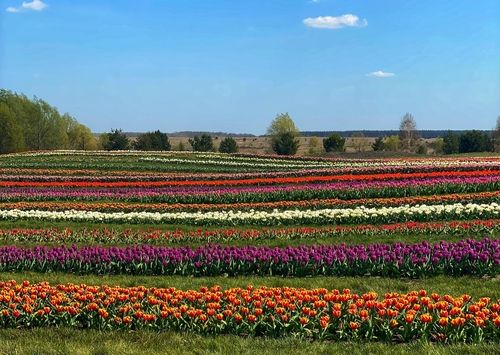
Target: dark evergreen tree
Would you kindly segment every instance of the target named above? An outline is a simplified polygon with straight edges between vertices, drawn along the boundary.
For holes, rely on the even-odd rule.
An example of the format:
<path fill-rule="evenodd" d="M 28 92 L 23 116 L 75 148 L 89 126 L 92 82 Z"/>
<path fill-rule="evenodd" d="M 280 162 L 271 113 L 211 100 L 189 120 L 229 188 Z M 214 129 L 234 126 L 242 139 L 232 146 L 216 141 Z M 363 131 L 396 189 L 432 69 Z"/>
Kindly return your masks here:
<path fill-rule="evenodd" d="M 459 152 L 459 136 L 450 131 L 449 130 L 447 134 L 443 139 L 443 153 L 446 154 L 455 154 Z"/>
<path fill-rule="evenodd" d="M 494 149 L 493 143 L 491 137 L 487 134 L 476 130 L 472 130 L 464 133 L 460 136 L 459 141 L 459 153 L 484 152 L 493 151 Z"/>
<path fill-rule="evenodd" d="M 297 152 L 299 145 L 299 141 L 295 138 L 295 134 L 291 132 L 286 132 L 276 136 L 272 138 L 272 148 L 274 152 L 279 155 L 293 155 Z"/>
<path fill-rule="evenodd" d="M 384 142 L 384 137 L 377 137 L 375 141 L 372 145 L 372 149 L 375 151 L 383 151 L 385 147 Z"/>
<path fill-rule="evenodd" d="M 121 129 L 114 129 L 109 133 L 105 133 L 106 137 L 105 141 L 102 148 L 109 151 L 114 150 L 126 150 L 130 149 L 131 144 L 129 138 L 123 133 Z"/>
<path fill-rule="evenodd" d="M 224 153 L 234 153 L 238 151 L 238 147 L 236 141 L 231 137 L 225 137 L 221 142 L 219 148 L 219 152 Z"/>
<path fill-rule="evenodd" d="M 205 152 L 212 151 L 214 150 L 212 138 L 210 135 L 204 134 L 200 136 L 202 137 L 196 136 L 195 135 L 193 139 L 189 139 L 189 142 L 193 150 L 194 151 Z"/>
<path fill-rule="evenodd" d="M 166 133 L 163 133 L 158 130 L 157 131 L 144 133 L 139 135 L 133 145 L 136 150 L 147 151 L 167 151 L 171 150 L 171 145 L 168 137 Z"/>
<path fill-rule="evenodd" d="M 323 145 L 326 152 L 340 152 L 344 151 L 345 139 L 346 138 L 342 138 L 339 134 L 332 134 L 327 138 L 323 139 Z"/>

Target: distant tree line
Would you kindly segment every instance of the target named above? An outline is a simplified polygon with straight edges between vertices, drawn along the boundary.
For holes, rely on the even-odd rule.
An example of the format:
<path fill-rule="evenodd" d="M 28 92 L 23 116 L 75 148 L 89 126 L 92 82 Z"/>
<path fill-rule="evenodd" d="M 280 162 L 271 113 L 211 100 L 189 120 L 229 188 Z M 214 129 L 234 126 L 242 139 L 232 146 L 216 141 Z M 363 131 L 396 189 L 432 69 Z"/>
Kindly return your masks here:
<path fill-rule="evenodd" d="M 424 141 L 413 116 L 409 112 L 401 118 L 399 131 L 390 131 L 398 133 L 388 136 L 378 136 L 371 147 L 374 151 L 398 152 L 426 154 L 430 148 L 434 154 L 449 154 L 493 151 L 500 150 L 500 118 L 494 131 L 465 131 L 457 134 L 456 131 L 448 131 L 444 137 L 440 137 L 429 142 Z M 118 150 L 131 149 L 147 151 L 167 151 L 173 149 L 166 133 L 158 131 L 143 133 L 138 135 L 135 141 L 130 140 L 121 130 L 112 130 L 111 132 L 103 134 L 99 137 L 99 146 L 107 150 Z M 300 146 L 299 138 L 301 133 L 288 113 L 282 113 L 277 115 L 268 128 L 266 136 L 270 138 L 270 147 L 273 152 L 279 155 L 292 155 L 296 154 Z M 193 151 L 208 152 L 234 153 L 238 151 L 238 145 L 234 138 L 226 137 L 220 141 L 218 149 L 215 148 L 212 135 L 204 133 L 189 138 L 188 142 Z M 333 133 L 322 140 L 324 152 L 329 153 L 345 152 L 346 138 L 337 133 Z M 366 138 L 363 131 L 351 133 L 349 138 L 354 147 L 358 152 L 362 151 L 362 141 Z M 322 154 L 317 148 L 319 139 L 311 136 L 309 154 Z M 184 144 L 180 142 L 177 150 L 185 150 Z M 219 140 L 218 135 L 214 139 Z"/>
<path fill-rule="evenodd" d="M 80 123 L 68 113 L 60 114 L 57 109 L 38 97 L 31 99 L 24 95 L 18 94 L 11 91 L 0 89 L 0 153 L 8 153 L 32 150 L 70 149 L 83 150 L 97 150 L 97 141 L 89 128 Z"/>
<path fill-rule="evenodd" d="M 344 138 L 348 138 L 358 134 L 362 134 L 365 138 L 389 137 L 390 136 L 399 135 L 400 131 L 398 130 L 347 130 L 345 131 L 301 131 L 301 136 L 306 137 L 328 137 L 333 134 L 337 134 Z M 449 130 L 418 130 L 419 137 L 425 139 L 441 138 L 445 136 Z M 469 130 L 450 130 L 456 134 L 461 134 L 466 132 Z M 491 134 L 493 130 L 478 130 L 484 133 Z"/>
<path fill-rule="evenodd" d="M 499 151 L 500 146 L 500 117 L 498 118 L 495 130 L 491 131 L 481 131 L 477 130 L 465 131 L 447 131 L 444 136 L 435 139 L 429 143 L 424 142 L 421 138 L 420 133 L 417 129 L 416 123 L 412 115 L 408 113 L 401 120 L 399 135 L 393 135 L 386 137 L 379 136 L 372 145 L 373 151 L 398 151 L 413 152 L 419 154 L 427 154 L 428 148 L 431 148 L 435 154 L 451 154 Z"/>
<path fill-rule="evenodd" d="M 99 135 L 97 140 L 88 127 L 81 124 L 68 113 L 60 114 L 57 109 L 35 96 L 32 100 L 24 95 L 0 89 L 0 153 L 6 153 L 30 150 L 47 150 L 60 149 L 93 150 L 97 149 L 116 150 L 168 151 L 172 149 L 168 135 L 159 130 L 138 134 L 135 140 L 131 140 L 120 128 Z M 434 154 L 449 154 L 500 151 L 500 116 L 494 130 L 486 131 L 442 131 L 418 130 L 415 118 L 408 112 L 401 118 L 399 130 L 375 130 L 334 132 L 330 131 L 300 132 L 295 123 L 288 113 L 281 113 L 276 116 L 267 129 L 266 136 L 270 143 L 269 148 L 278 155 L 295 155 L 300 147 L 300 136 L 317 135 L 324 136 L 322 152 L 317 136 L 309 139 L 309 154 L 334 153 L 345 151 L 346 134 L 352 147 L 359 152 L 363 151 L 366 137 L 377 137 L 371 148 L 375 151 L 384 151 L 426 154 L 430 148 Z M 206 152 L 218 151 L 224 153 L 234 153 L 238 151 L 238 145 L 234 138 L 221 132 L 222 139 L 216 149 L 212 135 L 206 133 L 188 132 L 191 136 L 188 141 L 193 151 Z M 178 150 L 186 150 L 182 141 L 178 145 Z M 219 141 L 219 136 L 215 136 L 215 140 Z M 431 142 L 423 140 L 433 138 Z"/>
<path fill-rule="evenodd" d="M 99 136 L 99 145 L 105 150 L 124 150 L 133 149 L 143 151 L 170 151 L 172 147 L 167 134 L 160 131 L 148 132 L 139 134 L 134 142 L 120 129 L 113 129 L 108 133 L 104 133 Z M 193 151 L 204 152 L 208 152 L 215 151 L 212 136 L 205 134 L 188 139 Z M 238 147 L 236 141 L 231 137 L 225 137 L 220 143 L 219 148 L 219 152 L 224 153 L 234 153 L 238 151 Z M 181 141 L 179 150 L 185 150 Z"/>
<path fill-rule="evenodd" d="M 491 152 L 495 150 L 493 137 L 485 133 L 476 130 L 472 130 L 461 134 L 456 134 L 450 131 L 443 139 L 443 153 L 446 154 L 468 153 L 477 152 Z"/>

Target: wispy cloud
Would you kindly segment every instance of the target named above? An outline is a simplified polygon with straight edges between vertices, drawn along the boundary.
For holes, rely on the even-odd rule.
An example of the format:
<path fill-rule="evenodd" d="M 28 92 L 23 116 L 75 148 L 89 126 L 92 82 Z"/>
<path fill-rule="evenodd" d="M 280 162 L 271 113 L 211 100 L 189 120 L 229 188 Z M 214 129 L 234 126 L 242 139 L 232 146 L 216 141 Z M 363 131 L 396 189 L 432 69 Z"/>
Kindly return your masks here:
<path fill-rule="evenodd" d="M 366 19 L 361 20 L 358 16 L 351 14 L 345 14 L 343 15 L 334 17 L 332 16 L 321 16 L 313 18 L 307 18 L 303 20 L 304 24 L 309 27 L 325 29 L 339 29 L 345 27 L 362 27 L 367 26 L 368 23 Z"/>
<path fill-rule="evenodd" d="M 377 71 L 376 71 L 366 74 L 366 76 L 370 77 L 385 78 L 390 77 L 394 77 L 395 75 L 395 73 L 387 72 L 381 71 L 383 70 L 379 70 Z"/>
<path fill-rule="evenodd" d="M 48 5 L 41 0 L 34 0 L 30 2 L 22 2 L 21 6 L 15 7 L 10 7 L 6 8 L 6 11 L 12 13 L 17 13 L 23 11 L 41 11 L 48 7 Z"/>

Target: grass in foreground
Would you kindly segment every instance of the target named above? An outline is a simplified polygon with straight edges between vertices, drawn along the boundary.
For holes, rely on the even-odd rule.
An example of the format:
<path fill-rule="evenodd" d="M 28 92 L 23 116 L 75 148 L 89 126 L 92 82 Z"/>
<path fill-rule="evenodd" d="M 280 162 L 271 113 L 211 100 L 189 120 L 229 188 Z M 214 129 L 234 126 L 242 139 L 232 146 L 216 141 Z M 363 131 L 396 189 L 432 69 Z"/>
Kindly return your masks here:
<path fill-rule="evenodd" d="M 130 332 L 101 332 L 90 330 L 77 330 L 65 328 L 21 330 L 11 329 L 0 330 L 1 353 L 11 354 L 188 354 L 343 354 L 494 354 L 500 351 L 500 344 L 462 345 L 438 345 L 426 343 L 399 344 L 375 343 L 343 343 L 311 342 L 294 339 L 287 339 L 243 338 L 234 336 L 205 337 L 193 334 L 173 333 L 156 333 L 144 331 Z"/>
<path fill-rule="evenodd" d="M 51 273 L 22 272 L 17 273 L 0 273 L 0 280 L 4 281 L 13 279 L 19 282 L 26 280 L 33 282 L 47 281 L 52 284 L 65 283 L 96 285 L 109 285 L 132 286 L 143 285 L 147 287 L 175 287 L 181 289 L 198 289 L 203 286 L 209 286 L 217 284 L 224 288 L 239 287 L 245 287 L 250 284 L 257 286 L 279 287 L 284 286 L 306 288 L 316 288 L 341 289 L 348 288 L 359 293 L 374 291 L 381 294 L 391 291 L 404 293 L 413 290 L 425 289 L 432 292 L 457 296 L 466 293 L 476 297 L 485 296 L 495 298 L 500 297 L 500 278 L 485 279 L 470 277 L 459 277 L 453 278 L 442 276 L 414 280 L 371 277 L 319 277 L 297 278 L 269 277 L 202 277 L 198 278 L 178 276 L 131 276 L 125 275 L 99 276 L 87 275 L 83 276 L 71 274 Z"/>

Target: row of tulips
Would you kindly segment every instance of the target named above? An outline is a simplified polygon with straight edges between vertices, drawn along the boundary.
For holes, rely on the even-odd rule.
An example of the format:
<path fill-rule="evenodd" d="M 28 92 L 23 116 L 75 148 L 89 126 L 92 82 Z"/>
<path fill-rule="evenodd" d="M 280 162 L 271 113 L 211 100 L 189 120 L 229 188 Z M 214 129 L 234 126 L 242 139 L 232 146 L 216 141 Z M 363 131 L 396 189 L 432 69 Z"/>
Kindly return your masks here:
<path fill-rule="evenodd" d="M 458 177 L 417 180 L 412 179 L 406 180 L 341 182 L 318 184 L 227 187 L 194 186 L 188 187 L 162 187 L 134 188 L 130 187 L 112 188 L 98 188 L 22 187 L 0 188 L 0 201 L 6 201 L 89 200 L 116 200 L 147 203 L 226 203 L 269 202 L 303 200 L 320 199 L 342 199 L 381 198 L 464 193 L 472 193 L 500 190 L 500 176 L 466 178 Z"/>
<path fill-rule="evenodd" d="M 258 202 L 238 203 L 185 204 L 181 203 L 141 203 L 114 201 L 108 202 L 84 201 L 34 201 L 0 202 L 0 209 L 39 210 L 59 211 L 64 210 L 88 210 L 104 212 L 114 212 L 119 211 L 123 212 L 138 211 L 170 211 L 227 210 L 231 209 L 244 210 L 254 209 L 265 210 L 298 208 L 296 209 L 321 208 L 344 208 L 356 206 L 367 206 L 371 207 L 392 206 L 425 204 L 448 203 L 483 203 L 500 202 L 500 191 L 424 196 L 419 196 L 392 198 L 365 198 L 348 200 L 336 199 L 320 199 L 297 201 Z"/>
<path fill-rule="evenodd" d="M 4 168 L 34 168 L 75 169 L 122 170 L 149 171 L 176 171 L 217 172 L 224 171 L 231 172 L 299 169 L 317 166 L 343 167 L 404 166 L 418 166 L 431 164 L 437 166 L 452 166 L 465 165 L 471 161 L 480 161 L 485 164 L 497 165 L 498 159 L 489 158 L 443 159 L 401 159 L 369 160 L 300 158 L 286 159 L 282 157 L 225 155 L 219 154 L 168 153 L 120 152 L 112 155 L 106 152 L 92 152 L 84 155 L 74 151 L 63 152 L 29 153 L 4 156 L 0 158 L 0 165 Z M 275 167 L 259 167 L 250 163 L 263 163 L 279 165 Z M 167 162 L 158 162 L 153 159 L 165 159 Z M 233 165 L 227 165 L 227 163 L 232 161 Z M 151 161 L 141 161 L 141 159 L 147 159 Z M 183 160 L 177 163 L 176 160 Z"/>
<path fill-rule="evenodd" d="M 202 276 L 252 276 L 353 276 L 416 277 L 441 275 L 456 276 L 466 275 L 495 276 L 500 272 L 500 239 L 485 239 L 479 240 L 468 239 L 453 243 L 442 241 L 433 245 L 426 242 L 415 244 L 396 243 L 392 244 L 347 245 L 318 245 L 280 248 L 247 246 L 241 247 L 214 245 L 208 245 L 196 248 L 151 246 L 105 247 L 95 246 L 87 247 L 67 246 L 25 248 L 14 246 L 0 247 L 0 271 L 7 272 L 15 271 L 58 272 L 105 275 L 113 274 Z"/>
<path fill-rule="evenodd" d="M 342 163 L 356 165 L 378 165 L 382 166 L 403 165 L 420 165 L 424 164 L 443 165 L 461 165 L 480 162 L 487 163 L 499 162 L 499 158 L 495 157 L 431 158 L 404 158 L 382 159 L 345 159 L 322 157 L 314 157 L 250 154 L 239 153 L 233 154 L 228 154 L 209 152 L 177 151 L 150 151 L 146 152 L 140 151 L 89 151 L 67 150 L 61 150 L 57 151 L 41 151 L 3 155 L 3 160 L 9 161 L 16 160 L 25 160 L 31 158 L 49 159 L 53 158 L 57 160 L 70 159 L 78 160 L 81 159 L 98 159 L 129 158 L 129 159 L 154 157 L 196 159 L 212 159 L 217 158 L 225 160 L 256 160 L 280 162 L 286 163 L 291 161 L 295 163 L 319 162 Z"/>
<path fill-rule="evenodd" d="M 397 173 L 359 174 L 325 175 L 315 176 L 285 177 L 275 177 L 247 179 L 202 180 L 178 180 L 156 181 L 45 181 L 0 181 L 0 187 L 50 187 L 54 186 L 61 187 L 105 188 L 124 187 L 156 187 L 179 186 L 230 186 L 253 185 L 296 184 L 313 183 L 320 183 L 340 181 L 358 182 L 359 181 L 373 181 L 419 179 L 427 179 L 444 177 L 448 178 L 453 177 L 487 177 L 492 176 L 496 177 L 500 175 L 500 170 L 474 170 L 470 171 L 443 171 L 431 172 Z"/>
<path fill-rule="evenodd" d="M 481 204 L 456 204 L 425 205 L 369 208 L 363 206 L 352 208 L 305 210 L 242 211 L 238 210 L 220 211 L 174 212 L 103 212 L 74 210 L 56 211 L 32 210 L 0 210 L 0 219 L 13 221 L 18 220 L 71 221 L 76 221 L 100 223 L 104 222 L 113 223 L 135 223 L 139 224 L 148 223 L 195 225 L 258 225 L 269 226 L 297 224 L 336 224 L 393 223 L 409 221 L 427 221 L 465 219 L 492 218 L 496 219 L 500 212 L 500 207 L 497 203 Z"/>
<path fill-rule="evenodd" d="M 480 162 L 454 166 L 435 166 L 431 165 L 413 166 L 363 167 L 341 168 L 305 169 L 288 171 L 268 172 L 222 173 L 208 173 L 204 174 L 186 173 L 176 173 L 119 171 L 79 170 L 33 169 L 0 168 L 0 181 L 90 181 L 95 182 L 118 181 L 176 181 L 199 180 L 223 180 L 273 178 L 279 178 L 309 176 L 340 175 L 344 174 L 355 175 L 378 174 L 382 173 L 401 174 L 450 171 L 471 171 L 496 170 L 500 169 L 500 161 L 486 164 Z"/>
<path fill-rule="evenodd" d="M 395 234 L 428 235 L 438 235 L 442 237 L 453 235 L 466 235 L 470 236 L 490 234 L 495 235 L 500 231 L 500 219 L 467 221 L 410 222 L 392 224 L 319 227 L 244 229 L 225 228 L 221 229 L 199 229 L 192 231 L 148 229 L 129 229 L 91 228 L 74 229 L 42 228 L 38 229 L 26 228 L 0 229 L 0 240 L 3 244 L 22 243 L 39 243 L 88 244 L 121 245 L 125 244 L 134 245 L 144 243 L 156 245 L 190 242 L 201 242 L 216 243 L 249 240 L 284 240 L 324 238 L 330 238 L 334 241 L 340 241 L 345 236 L 360 235 L 360 242 L 364 241 L 364 237 L 369 238 Z"/>
<path fill-rule="evenodd" d="M 210 335 L 221 334 L 232 334 L 244 336 L 287 337 L 328 340 L 354 340 L 404 342 L 423 340 L 445 343 L 472 342 L 496 342 L 500 340 L 500 302 L 486 297 L 475 299 L 468 295 L 454 297 L 420 290 L 404 294 L 390 293 L 380 296 L 373 292 L 358 294 L 346 289 L 342 290 L 252 287 L 222 290 L 219 286 L 204 287 L 199 290 L 180 290 L 173 288 L 119 287 L 61 284 L 52 286 L 46 282 L 31 285 L 27 280 L 19 284 L 14 281 L 0 282 L 0 326 L 6 328 L 64 326 L 79 328 L 110 329 L 141 329 L 190 332 Z"/>

